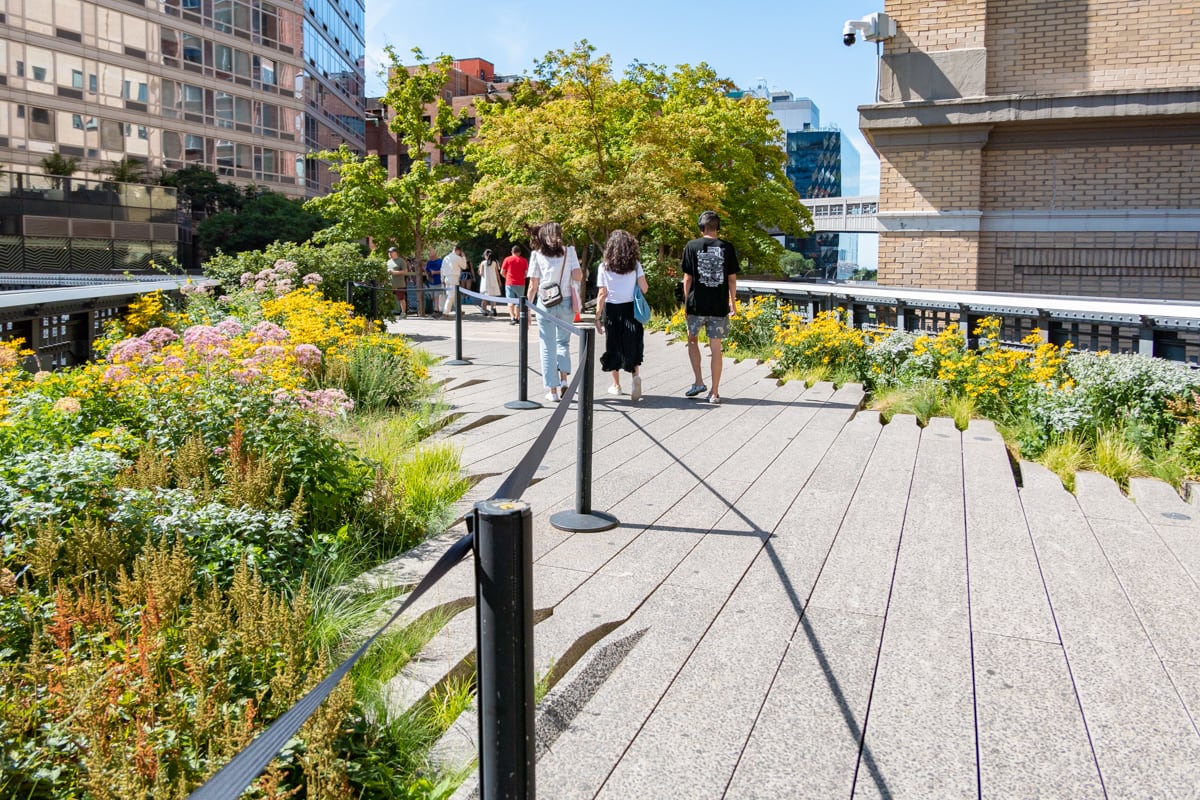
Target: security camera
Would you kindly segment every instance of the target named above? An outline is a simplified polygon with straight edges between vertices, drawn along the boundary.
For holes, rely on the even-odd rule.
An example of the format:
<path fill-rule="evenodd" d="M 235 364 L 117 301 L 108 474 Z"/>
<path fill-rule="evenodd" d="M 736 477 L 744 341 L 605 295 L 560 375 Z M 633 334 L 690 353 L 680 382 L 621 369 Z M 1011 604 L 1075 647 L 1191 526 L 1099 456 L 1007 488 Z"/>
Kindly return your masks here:
<path fill-rule="evenodd" d="M 848 47 L 854 45 L 856 42 L 856 30 L 854 26 L 854 21 L 849 20 L 844 24 L 843 35 L 843 44 Z"/>
<path fill-rule="evenodd" d="M 844 23 L 843 32 L 843 43 L 847 46 L 855 45 L 857 32 L 861 31 L 865 40 L 869 42 L 877 42 L 886 40 L 894 37 L 896 33 L 896 24 L 887 14 L 880 12 L 870 14 L 859 20 L 848 20 Z"/>

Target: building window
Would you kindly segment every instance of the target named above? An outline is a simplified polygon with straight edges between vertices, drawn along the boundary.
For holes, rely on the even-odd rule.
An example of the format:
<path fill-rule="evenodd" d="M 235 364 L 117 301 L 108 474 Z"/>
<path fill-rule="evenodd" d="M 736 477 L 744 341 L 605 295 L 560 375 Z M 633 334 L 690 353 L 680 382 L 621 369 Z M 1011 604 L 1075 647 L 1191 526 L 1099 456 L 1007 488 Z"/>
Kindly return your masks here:
<path fill-rule="evenodd" d="M 24 105 L 18 105 L 16 108 L 16 117 L 19 119 L 26 119 L 26 110 Z"/>
<path fill-rule="evenodd" d="M 98 80 L 97 75 L 93 74 L 89 74 L 89 92 L 93 94 L 98 92 Z"/>
<path fill-rule="evenodd" d="M 23 61 L 16 61 L 15 68 L 16 66 L 16 77 L 25 77 L 25 65 Z"/>
<path fill-rule="evenodd" d="M 82 90 L 83 88 L 83 73 L 79 70 L 72 70 L 71 75 L 71 87 L 75 89 Z"/>
<path fill-rule="evenodd" d="M 183 34 L 183 56 L 184 60 L 192 63 L 203 64 L 203 56 L 202 41 L 200 37 L 190 34 Z"/>
<path fill-rule="evenodd" d="M 84 128 L 83 120 L 82 115 L 78 114 L 72 114 L 72 126 L 74 129 L 83 130 Z"/>
<path fill-rule="evenodd" d="M 32 78 L 36 81 L 45 81 L 47 72 L 45 67 L 33 66 L 32 69 Z"/>
<path fill-rule="evenodd" d="M 189 113 L 202 114 L 204 110 L 204 101 L 203 89 L 198 86 L 183 84 L 184 107 L 184 111 Z"/>
<path fill-rule="evenodd" d="M 148 140 L 148 130 L 146 126 L 142 125 L 137 125 L 137 137 L 142 140 Z"/>

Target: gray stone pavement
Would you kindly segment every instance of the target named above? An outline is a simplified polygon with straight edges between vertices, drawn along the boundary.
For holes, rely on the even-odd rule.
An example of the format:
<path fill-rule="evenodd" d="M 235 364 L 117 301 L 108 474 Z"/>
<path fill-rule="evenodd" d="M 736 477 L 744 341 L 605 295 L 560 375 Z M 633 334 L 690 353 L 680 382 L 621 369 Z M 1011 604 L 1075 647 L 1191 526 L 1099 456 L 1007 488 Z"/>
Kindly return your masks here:
<path fill-rule="evenodd" d="M 538 795 L 542 798 L 1200 798 L 1200 511 L 1159 481 L 1135 479 L 1128 497 L 1102 475 L 1080 474 L 1074 496 L 1038 464 L 1012 464 L 992 424 L 975 420 L 964 433 L 942 418 L 921 429 L 910 416 L 881 425 L 857 386 L 778 384 L 764 365 L 726 360 L 722 405 L 715 407 L 681 396 L 691 379 L 684 346 L 652 333 L 647 338 L 643 401 L 603 394 L 609 377 L 597 372 L 593 451 L 593 507 L 617 515 L 621 526 L 603 533 L 569 534 L 550 527 L 548 515 L 574 506 L 576 431 L 572 409 L 525 498 L 534 509 L 535 659 L 554 684 L 539 709 Z M 461 447 L 464 467 L 479 479 L 462 508 L 492 493 L 539 433 L 552 409 L 509 411 L 503 403 L 516 397 L 517 328 L 472 312 L 464 321 L 466 366 L 434 367 L 454 419 L 443 435 Z M 392 684 L 395 697 L 411 700 L 466 663 L 474 646 L 473 610 L 464 610 Z M 368 576 L 377 582 L 412 583 L 462 527 Z M 407 319 L 390 326 L 433 354 L 453 356 L 452 321 Z M 463 564 L 417 610 L 472 598 L 471 564 Z M 475 720 L 468 714 L 437 749 L 450 764 L 471 761 Z M 543 398 L 540 377 L 530 374 L 530 398 Z M 538 369 L 536 329 L 531 332 L 530 365 Z"/>

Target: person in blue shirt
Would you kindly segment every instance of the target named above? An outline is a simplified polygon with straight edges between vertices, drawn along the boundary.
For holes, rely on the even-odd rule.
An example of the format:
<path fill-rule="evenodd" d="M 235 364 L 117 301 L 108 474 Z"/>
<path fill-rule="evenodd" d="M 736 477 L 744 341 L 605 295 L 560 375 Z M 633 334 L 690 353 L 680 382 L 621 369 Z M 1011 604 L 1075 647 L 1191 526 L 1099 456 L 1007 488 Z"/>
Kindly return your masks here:
<path fill-rule="evenodd" d="M 441 287 L 441 272 L 442 260 L 436 255 L 436 251 L 431 249 L 429 255 L 429 259 L 425 266 L 425 283 L 428 288 Z M 426 292 L 424 304 L 426 311 L 434 316 L 441 316 L 440 308 L 441 304 L 438 300 L 441 295 L 440 290 Z"/>

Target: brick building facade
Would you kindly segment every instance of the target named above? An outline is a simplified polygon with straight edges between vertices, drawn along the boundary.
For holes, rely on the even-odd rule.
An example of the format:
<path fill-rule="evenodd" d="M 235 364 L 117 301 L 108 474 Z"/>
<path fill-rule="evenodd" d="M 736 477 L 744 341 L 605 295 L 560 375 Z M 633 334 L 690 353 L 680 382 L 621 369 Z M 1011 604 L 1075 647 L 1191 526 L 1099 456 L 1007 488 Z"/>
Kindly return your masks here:
<path fill-rule="evenodd" d="M 883 46 L 879 103 L 861 107 L 861 128 L 881 158 L 879 280 L 881 284 L 979 290 L 1200 300 L 1200 0 L 887 0 L 884 10 L 897 22 L 897 36 Z"/>
<path fill-rule="evenodd" d="M 474 111 L 476 102 L 491 97 L 505 97 L 516 76 L 497 76 L 492 63 L 480 58 L 454 60 L 443 91 L 443 98 L 450 103 L 452 113 L 456 115 L 466 111 L 466 125 L 473 130 L 479 126 Z M 396 177 L 408 171 L 411 164 L 406 147 L 398 142 L 395 134 L 388 126 L 391 118 L 390 111 L 382 105 L 382 98 L 366 98 L 367 127 L 366 134 L 366 149 L 368 153 L 378 155 L 390 177 Z M 434 164 L 442 157 L 441 151 L 430 146 L 427 156 Z M 437 112 L 432 103 L 428 108 L 430 115 Z"/>

